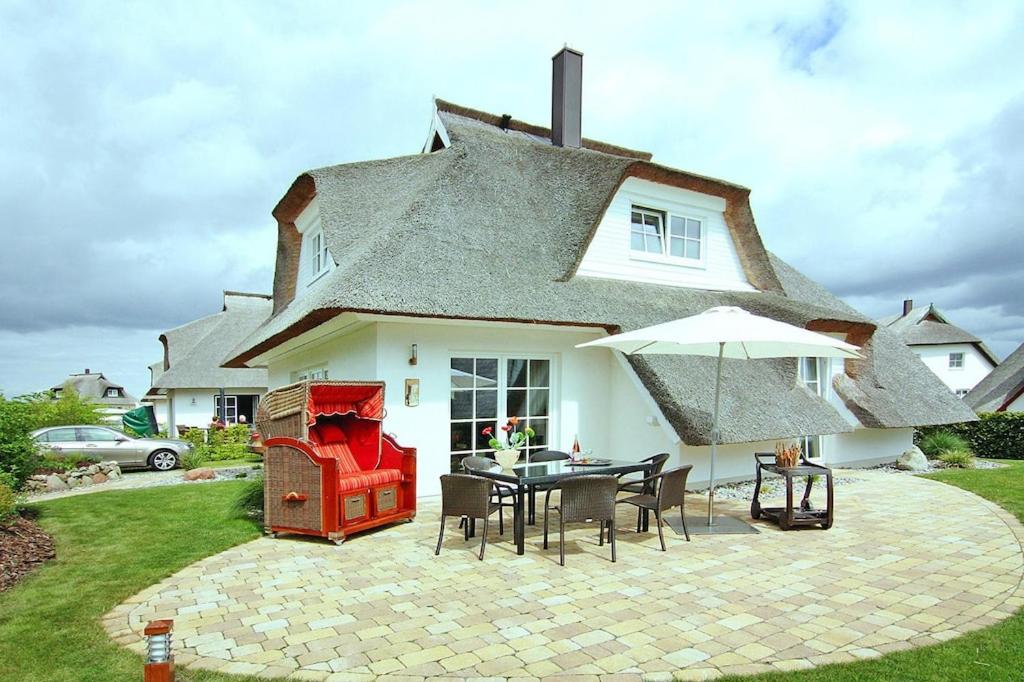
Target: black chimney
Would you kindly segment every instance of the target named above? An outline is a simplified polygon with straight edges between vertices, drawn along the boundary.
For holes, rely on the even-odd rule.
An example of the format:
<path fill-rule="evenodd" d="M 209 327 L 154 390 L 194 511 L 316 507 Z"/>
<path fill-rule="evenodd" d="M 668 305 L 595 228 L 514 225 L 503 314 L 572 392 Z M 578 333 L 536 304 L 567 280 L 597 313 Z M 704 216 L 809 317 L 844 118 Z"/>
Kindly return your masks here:
<path fill-rule="evenodd" d="M 905 299 L 903 302 L 903 317 L 909 314 L 913 308 L 913 299 Z"/>
<path fill-rule="evenodd" d="M 582 53 L 565 47 L 553 57 L 552 96 L 552 144 L 557 146 L 579 148 L 582 142 L 581 127 L 582 85 Z"/>

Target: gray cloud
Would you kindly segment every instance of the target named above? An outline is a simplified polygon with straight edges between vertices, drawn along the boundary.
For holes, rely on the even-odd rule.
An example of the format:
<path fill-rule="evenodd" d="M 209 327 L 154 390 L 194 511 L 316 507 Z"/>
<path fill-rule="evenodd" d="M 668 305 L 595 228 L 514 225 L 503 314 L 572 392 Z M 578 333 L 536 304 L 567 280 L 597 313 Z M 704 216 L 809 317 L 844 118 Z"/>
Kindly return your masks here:
<path fill-rule="evenodd" d="M 36 390 L 88 365 L 143 393 L 149 382 L 143 359 L 159 357 L 158 332 L 219 309 L 221 289 L 270 291 L 276 231 L 269 212 L 297 174 L 312 167 L 416 152 L 426 134 L 431 95 L 541 123 L 548 119 L 548 56 L 566 41 L 586 52 L 585 134 L 654 152 L 661 162 L 753 186 L 754 209 L 767 246 L 874 316 L 892 311 L 904 296 L 933 300 L 1006 354 L 1024 335 L 1014 191 L 1022 185 L 1021 88 L 1003 66 L 1024 59 L 1022 8 L 1012 2 L 918 8 L 825 2 L 689 5 L 654 3 L 631 6 L 631 24 L 646 27 L 641 37 L 624 31 L 619 3 L 489 5 L 454 1 L 444 3 L 272 4 L 187 2 L 157 5 L 87 2 L 59 6 L 13 1 L 0 6 L 0 120 L 0 204 L 4 209 L 0 255 L 0 391 Z"/>

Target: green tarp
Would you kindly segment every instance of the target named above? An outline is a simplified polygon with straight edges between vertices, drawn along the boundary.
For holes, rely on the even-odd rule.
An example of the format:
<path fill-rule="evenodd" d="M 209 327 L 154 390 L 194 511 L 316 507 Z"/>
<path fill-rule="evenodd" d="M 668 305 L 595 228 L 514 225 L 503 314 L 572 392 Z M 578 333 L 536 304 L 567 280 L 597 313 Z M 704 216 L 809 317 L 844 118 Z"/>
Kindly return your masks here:
<path fill-rule="evenodd" d="M 125 413 L 122 417 L 122 422 L 125 428 L 133 431 L 144 437 L 152 436 L 157 433 L 157 426 L 152 406 L 143 406 Z"/>

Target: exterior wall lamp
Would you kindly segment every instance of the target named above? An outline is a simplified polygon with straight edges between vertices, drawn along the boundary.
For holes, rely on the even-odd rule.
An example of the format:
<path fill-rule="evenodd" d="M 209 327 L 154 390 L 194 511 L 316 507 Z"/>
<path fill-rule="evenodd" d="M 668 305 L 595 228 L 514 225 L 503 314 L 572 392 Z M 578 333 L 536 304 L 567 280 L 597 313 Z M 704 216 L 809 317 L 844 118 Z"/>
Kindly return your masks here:
<path fill-rule="evenodd" d="M 413 366 L 418 364 L 418 344 L 411 344 L 411 354 L 409 360 L 409 364 Z"/>
<path fill-rule="evenodd" d="M 144 668 L 144 682 L 173 682 L 175 678 L 173 660 L 173 654 L 171 650 L 171 635 L 173 627 L 173 619 L 151 621 L 144 630 L 144 634 L 147 638 L 147 656 Z"/>

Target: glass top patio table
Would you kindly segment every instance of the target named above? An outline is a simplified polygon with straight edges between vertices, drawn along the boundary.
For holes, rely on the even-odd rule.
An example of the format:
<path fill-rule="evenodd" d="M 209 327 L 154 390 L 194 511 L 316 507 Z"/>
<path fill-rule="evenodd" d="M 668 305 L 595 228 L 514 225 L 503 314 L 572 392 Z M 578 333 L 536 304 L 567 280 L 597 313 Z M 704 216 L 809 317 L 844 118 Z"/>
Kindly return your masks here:
<path fill-rule="evenodd" d="M 569 476 L 593 474 L 617 475 L 645 470 L 650 465 L 644 462 L 607 460 L 608 464 L 582 464 L 574 463 L 570 460 L 557 460 L 555 461 L 517 464 L 511 469 L 503 469 L 497 463 L 488 470 L 473 470 L 473 474 L 490 478 L 503 482 L 526 486 L 553 483 Z"/>
<path fill-rule="evenodd" d="M 650 464 L 645 462 L 608 460 L 608 464 L 578 464 L 566 459 L 557 461 L 517 464 L 511 469 L 503 469 L 497 464 L 486 470 L 473 470 L 473 474 L 511 485 L 516 491 L 514 508 L 517 554 L 522 555 L 525 551 L 525 504 L 528 489 L 532 486 L 554 484 L 567 477 L 592 474 L 597 475 L 619 475 L 634 472 L 646 472 Z"/>

